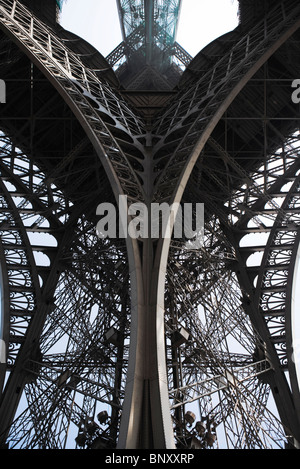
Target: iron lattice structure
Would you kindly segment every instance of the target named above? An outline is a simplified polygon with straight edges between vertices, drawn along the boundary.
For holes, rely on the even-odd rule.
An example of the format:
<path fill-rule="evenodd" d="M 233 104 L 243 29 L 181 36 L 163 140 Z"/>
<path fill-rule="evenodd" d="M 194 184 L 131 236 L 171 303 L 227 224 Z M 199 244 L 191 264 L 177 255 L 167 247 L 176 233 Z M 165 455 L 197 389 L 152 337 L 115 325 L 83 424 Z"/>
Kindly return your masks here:
<path fill-rule="evenodd" d="M 36 0 L 0 0 L 1 55 L 1 78 L 6 82 L 6 103 L 1 104 L 0 200 L 1 328 L 1 376 L 0 435 L 3 448 L 176 448 L 276 448 L 299 447 L 299 392 L 295 362 L 298 341 L 293 341 L 295 281 L 300 230 L 300 171 L 299 106 L 291 100 L 293 80 L 299 76 L 300 6 L 297 0 L 240 2 L 240 25 L 209 45 L 193 59 L 175 42 L 180 1 L 118 1 L 124 42 L 106 59 L 80 38 L 62 28 L 57 22 L 57 1 L 48 1 L 49 11 Z M 204 245 L 197 248 L 180 239 L 100 239 L 96 232 L 96 208 L 102 201 L 116 204 L 122 194 L 130 203 L 205 203 Z"/>

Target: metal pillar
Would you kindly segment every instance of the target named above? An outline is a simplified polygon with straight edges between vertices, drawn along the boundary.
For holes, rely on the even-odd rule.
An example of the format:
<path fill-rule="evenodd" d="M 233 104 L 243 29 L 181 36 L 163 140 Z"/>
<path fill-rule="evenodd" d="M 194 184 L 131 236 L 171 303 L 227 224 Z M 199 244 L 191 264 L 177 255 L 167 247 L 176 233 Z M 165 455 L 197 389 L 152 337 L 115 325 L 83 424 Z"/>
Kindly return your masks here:
<path fill-rule="evenodd" d="M 172 425 L 169 407 L 168 384 L 165 356 L 166 358 L 164 327 L 164 289 L 166 270 L 166 255 L 162 255 L 163 240 L 158 241 L 144 240 L 140 250 L 141 258 L 136 260 L 136 264 L 131 272 L 132 298 L 132 321 L 130 355 L 131 360 L 128 371 L 127 383 L 118 448 L 162 448 L 174 449 L 174 441 Z M 139 255 L 137 245 L 135 254 Z"/>

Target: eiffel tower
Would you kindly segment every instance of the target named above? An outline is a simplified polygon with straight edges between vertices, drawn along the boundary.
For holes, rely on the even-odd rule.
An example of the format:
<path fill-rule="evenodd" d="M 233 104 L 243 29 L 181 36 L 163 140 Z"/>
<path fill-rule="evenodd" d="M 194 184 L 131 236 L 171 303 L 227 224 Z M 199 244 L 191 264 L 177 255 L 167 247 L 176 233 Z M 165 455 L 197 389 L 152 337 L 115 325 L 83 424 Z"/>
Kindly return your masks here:
<path fill-rule="evenodd" d="M 299 131 L 300 37 L 300 5 L 298 0 L 239 0 L 239 27 L 210 43 L 193 58 L 176 42 L 181 0 L 117 0 L 123 41 L 107 58 L 82 39 L 59 25 L 60 2 L 53 0 L 0 0 L 0 76 L 1 80 L 0 115 L 0 265 L 1 276 L 0 369 L 0 447 L 11 449 L 267 449 L 299 448 L 300 436 L 300 401 L 297 368 L 300 342 L 297 338 L 297 272 L 300 231 L 300 135 Z M 180 207 L 190 204 L 195 212 L 195 204 L 204 204 L 204 220 L 200 246 L 183 236 L 127 236 L 103 237 L 97 231 L 99 204 L 110 204 L 118 215 L 126 208 L 126 224 L 136 220 L 129 208 L 155 204 Z M 169 212 L 167 221 L 172 228 L 175 217 Z"/>

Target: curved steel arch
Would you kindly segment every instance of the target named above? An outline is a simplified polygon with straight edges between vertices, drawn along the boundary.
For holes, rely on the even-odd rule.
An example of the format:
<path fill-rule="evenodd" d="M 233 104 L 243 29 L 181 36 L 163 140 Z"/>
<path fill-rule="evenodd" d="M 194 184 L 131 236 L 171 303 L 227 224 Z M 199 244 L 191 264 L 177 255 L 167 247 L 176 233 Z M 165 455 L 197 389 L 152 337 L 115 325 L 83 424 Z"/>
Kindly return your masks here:
<path fill-rule="evenodd" d="M 2 249 L 11 253 L 6 252 L 5 259 L 7 275 L 7 290 L 4 295 L 9 295 L 6 306 L 9 310 L 5 312 L 5 318 L 6 322 L 5 327 L 9 331 L 6 337 L 8 347 L 12 344 L 16 346 L 18 353 L 14 357 L 14 351 L 9 351 L 7 355 L 7 363 L 13 362 L 17 363 L 20 352 L 20 343 L 24 348 L 25 337 L 32 319 L 37 312 L 37 306 L 41 300 L 41 294 L 36 267 L 31 246 L 25 229 L 16 207 L 8 191 L 1 180 L 1 192 L 4 198 L 7 202 L 7 207 L 3 209 L 11 212 L 15 225 L 10 227 L 11 233 L 16 232 L 13 236 L 9 235 L 11 243 L 4 244 L 2 239 Z M 22 324 L 19 331 L 18 324 L 14 324 L 12 320 L 18 321 L 18 315 Z M 10 266 L 8 263 L 14 256 L 19 257 L 19 261 L 12 262 Z M 1 381 L 5 380 L 6 366 L 2 371 Z M 14 402 L 14 412 L 18 403 L 18 398 Z M 29 350 L 35 344 L 29 343 Z M 8 224 L 11 220 L 8 216 Z M 15 238 L 14 242 L 11 238 Z"/>
<path fill-rule="evenodd" d="M 295 274 L 296 260 L 299 247 L 299 230 L 298 223 L 299 217 L 297 209 L 293 212 L 293 205 L 299 200 L 299 184 L 300 178 L 299 174 L 295 179 L 293 184 L 280 208 L 280 211 L 272 228 L 270 234 L 261 265 L 261 271 L 258 278 L 255 299 L 258 308 L 265 317 L 270 331 L 271 341 L 278 350 L 277 352 L 282 368 L 288 368 L 293 392 L 293 397 L 298 414 L 299 412 L 299 383 L 296 374 L 295 365 L 292 359 L 293 347 L 292 314 L 291 308 L 293 279 Z M 273 327 L 274 331 L 272 331 L 272 321 L 274 321 Z"/>
<path fill-rule="evenodd" d="M 5 314 L 7 333 L 6 339 L 8 348 L 17 344 L 17 351 L 13 350 L 8 352 L 7 359 L 8 366 L 3 367 L 4 377 L 9 368 L 11 372 L 1 398 L 1 420 L 2 424 L 1 441 L 5 438 L 19 402 L 23 388 L 28 379 L 26 371 L 26 363 L 32 359 L 35 360 L 40 358 L 39 339 L 44 321 L 52 306 L 54 285 L 56 285 L 60 271 L 59 265 L 61 250 L 65 248 L 68 234 L 61 239 L 56 255 L 51 261 L 45 277 L 42 289 L 38 276 L 43 276 L 34 258 L 33 252 L 34 248 L 33 243 L 29 240 L 28 231 L 31 227 L 25 225 L 26 217 L 26 204 L 20 207 L 13 201 L 14 191 L 9 191 L 1 181 L 2 194 L 7 201 L 7 206 L 2 206 L 3 214 L 11 212 L 12 216 L 5 219 L 2 224 L 14 222 L 7 230 L 7 234 L 2 235 L 2 243 L 1 248 L 4 252 L 4 266 L 8 272 L 8 281 L 6 285 L 6 310 Z M 40 210 L 45 202 L 38 200 L 37 194 L 32 193 L 20 178 L 13 173 L 14 168 L 9 165 L 6 168 L 1 161 L 1 172 L 8 182 L 14 185 L 18 194 L 23 193 L 23 200 Z M 54 233 L 53 219 L 56 223 L 56 231 L 61 224 L 44 205 L 41 213 L 47 218 L 47 213 L 53 229 L 45 230 Z M 16 151 L 12 153 L 11 160 L 17 157 Z M 17 231 L 12 240 L 10 235 L 13 231 Z M 35 249 L 43 252 L 43 245 Z M 30 277 L 35 278 L 30 286 Z"/>
<path fill-rule="evenodd" d="M 131 201 L 144 200 L 143 190 L 128 160 L 95 109 L 95 102 L 98 106 L 98 99 L 90 94 L 92 84 L 96 87 L 97 93 L 101 93 L 108 107 L 115 106 L 119 112 L 123 111 L 120 104 L 113 94 L 103 91 L 103 87 L 91 72 L 87 73 L 86 69 L 75 56 L 62 46 L 54 35 L 50 35 L 46 27 L 17 1 L 10 2 L 4 1 L 0 3 L 1 24 L 37 66 L 41 68 L 61 94 L 76 116 L 88 135 L 107 173 L 117 200 L 119 195 L 126 194 Z M 144 313 L 137 313 L 144 301 L 143 286 L 141 281 L 142 277 L 140 269 L 139 250 L 136 241 L 129 240 L 128 246 L 130 267 L 132 274 L 132 283 L 137 285 L 132 291 L 133 324 L 140 323 L 140 318 Z M 135 350 L 133 350 L 131 363 L 138 361 L 141 368 L 141 358 L 136 356 Z M 142 396 L 141 383 L 138 383 L 138 395 Z M 18 19 L 27 25 L 27 30 L 19 24 Z M 135 333 L 133 329 L 132 338 L 132 344 L 139 340 L 134 338 Z M 128 207 L 119 207 L 126 213 Z M 133 114 L 125 121 L 131 122 Z M 34 38 L 35 34 L 40 39 L 41 43 Z M 86 98 L 92 98 L 93 106 Z M 128 380 L 130 381 L 131 372 L 129 369 Z M 92 77 L 94 84 L 88 81 Z M 87 86 L 88 92 L 82 92 Z M 140 415 L 141 409 L 140 403 L 138 412 Z M 52 54 L 59 54 L 54 58 Z M 79 91 L 77 83 L 81 85 Z M 10 6 L 10 11 L 6 9 Z"/>
<path fill-rule="evenodd" d="M 295 253 L 298 247 L 298 239 L 297 228 L 288 224 L 289 212 L 289 206 L 293 198 L 297 199 L 297 194 L 294 189 L 299 187 L 299 162 L 295 161 L 281 178 L 270 187 L 267 193 L 258 198 L 253 205 L 251 215 L 247 214 L 241 225 L 237 228 L 234 236 L 226 230 L 233 243 L 238 254 L 239 264 L 236 268 L 241 285 L 244 291 L 244 300 L 245 308 L 264 341 L 264 345 L 261 350 L 262 356 L 269 358 L 274 370 L 274 375 L 265 378 L 270 382 L 280 415 L 287 428 L 288 428 L 297 439 L 299 400 L 299 383 L 295 374 L 294 365 L 291 359 L 291 351 L 287 354 L 286 348 L 290 349 L 292 345 L 291 322 L 291 279 L 294 275 L 295 263 Z M 287 181 L 294 179 L 292 187 L 285 197 L 281 206 L 274 210 L 274 219 L 271 227 L 267 228 L 268 238 L 266 245 L 262 245 L 263 258 L 260 265 L 254 268 L 247 266 L 247 260 L 253 253 L 258 252 L 259 247 L 250 245 L 242 248 L 239 243 L 251 230 L 247 228 L 250 221 L 255 219 L 257 213 L 264 213 L 263 207 L 272 194 L 278 194 Z M 284 372 L 288 369 L 290 373 L 289 377 L 292 385 L 293 394 L 288 383 L 284 376 Z M 257 234 L 261 230 L 257 228 Z"/>
<path fill-rule="evenodd" d="M 296 298 L 293 298 L 293 289 L 296 289 L 296 282 L 299 265 L 298 258 L 299 260 L 299 248 L 300 240 L 299 229 L 295 241 L 295 245 L 292 252 L 291 260 L 291 264 L 289 269 L 286 305 L 286 322 L 287 344 L 288 365 L 290 380 L 291 378 L 291 387 L 292 391 L 295 396 L 295 405 L 299 414 L 299 399 L 300 389 L 298 369 L 299 365 L 297 362 L 298 359 L 297 354 L 298 338 L 296 338 L 296 332 L 294 323 L 293 323 L 295 311 L 293 311 L 294 306 L 293 302 Z"/>
<path fill-rule="evenodd" d="M 257 23 L 219 62 L 192 87 L 187 90 L 183 95 L 159 120 L 154 129 L 159 135 L 163 133 L 163 137 L 154 150 L 155 154 L 165 148 L 168 152 L 168 146 L 165 141 L 169 135 L 174 135 L 175 141 L 175 149 L 170 153 L 161 158 L 167 161 L 164 170 L 160 172 L 156 182 L 156 192 L 155 197 L 159 200 L 179 201 L 192 170 L 204 146 L 215 127 L 227 109 L 246 84 L 283 43 L 298 30 L 300 25 L 299 14 L 300 9 L 297 2 L 284 1 L 277 5 L 262 22 Z M 183 137 L 176 144 L 176 132 L 179 132 L 188 118 L 192 118 Z M 155 155 L 159 165 L 160 161 L 159 156 Z M 255 39 L 251 42 L 252 34 Z M 270 30 L 267 28 L 270 22 Z"/>
<path fill-rule="evenodd" d="M 91 91 L 91 86 L 96 86 L 97 93 L 102 92 L 102 98 L 110 110 L 110 106 L 121 113 L 123 107 L 111 92 L 103 91 L 103 87 L 91 72 L 87 73 L 86 69 L 75 56 L 62 46 L 54 35 L 50 35 L 46 27 L 17 1 L 10 2 L 2 1 L 1 6 L 1 25 L 13 38 L 37 66 L 41 69 L 60 92 L 67 103 L 73 111 L 89 137 L 106 170 L 116 197 L 122 194 L 126 194 L 129 200 L 133 201 L 145 199 L 140 184 L 126 157 L 102 120 L 97 112 L 98 104 L 98 94 L 96 99 Z M 132 298 L 133 324 L 138 323 L 135 316 L 143 303 L 143 296 L 142 274 L 135 274 L 139 269 L 139 249 L 130 238 L 128 248 L 132 274 L 132 283 L 137 284 L 138 288 L 133 288 Z M 122 112 L 123 121 L 130 124 L 136 116 L 126 116 L 126 121 Z M 8 428 L 8 420 L 13 416 L 9 415 L 5 421 L 4 427 Z M 133 330 L 131 342 L 136 343 Z M 127 207 L 120 207 L 122 211 L 127 212 Z M 35 34 L 39 37 L 41 43 L 34 38 Z M 91 83 L 87 80 L 92 77 L 95 83 Z M 54 59 L 52 52 L 59 54 Z M 138 395 L 142 395 L 139 384 Z M 19 24 L 18 19 L 22 21 L 23 27 Z M 127 377 L 130 381 L 130 369 Z M 24 29 L 24 21 L 28 28 Z M 75 70 L 75 78 L 71 75 Z M 103 108 L 101 104 L 100 109 L 103 113 Z M 142 358 L 135 358 L 140 362 Z M 141 405 L 137 411 L 141 412 Z M 11 12 L 6 8 L 11 7 Z M 47 50 L 45 47 L 45 37 Z M 144 313 L 139 313 L 140 317 Z M 133 356 L 131 362 L 135 360 Z M 134 349 L 132 355 L 135 355 Z"/>
<path fill-rule="evenodd" d="M 3 388 L 5 379 L 6 367 L 6 359 L 8 351 L 9 335 L 9 313 L 8 315 L 9 307 L 9 282 L 7 269 L 6 264 L 6 259 L 4 250 L 1 241 L 0 246 L 0 256 L 1 276 L 0 278 L 1 284 L 1 339 L 2 343 L 1 344 L 2 349 L 2 353 L 5 352 L 5 362 L 0 364 L 0 385 L 1 393 Z"/>
<path fill-rule="evenodd" d="M 262 39 L 257 42 L 252 53 L 247 54 L 244 62 L 238 64 L 231 73 L 227 75 L 228 67 L 227 56 L 222 62 L 222 69 L 227 80 L 231 79 L 234 85 L 233 89 L 226 81 L 225 88 L 218 91 L 211 99 L 203 112 L 198 113 L 195 121 L 185 136 L 181 139 L 177 149 L 172 155 L 163 156 L 162 159 L 167 159 L 167 163 L 161 172 L 156 183 L 155 201 L 166 201 L 179 204 L 193 168 L 205 144 L 217 123 L 223 115 L 225 111 L 249 80 L 274 52 L 300 27 L 299 6 L 296 2 L 282 2 L 291 10 L 285 17 L 281 5 L 271 12 L 268 19 L 273 27 L 265 36 L 262 32 Z M 157 247 L 152 274 L 153 295 L 156 299 L 155 324 L 160 325 L 164 323 L 164 289 L 160 286 L 164 285 L 169 253 L 170 239 L 160 239 Z M 186 119 L 186 110 L 183 105 L 183 100 L 179 100 L 176 107 L 181 122 L 183 113 Z M 169 119 L 171 123 L 170 131 L 178 130 L 178 126 L 173 124 L 175 110 L 171 109 Z M 245 45 L 249 46 L 248 36 L 238 44 L 242 44 L 242 52 L 245 57 Z M 184 97 L 189 106 L 190 104 L 190 95 L 197 94 L 193 90 Z M 159 340 L 160 329 L 156 331 L 157 342 L 162 341 L 161 336 Z M 201 104 L 201 99 L 194 105 L 198 111 Z M 253 28 L 253 34 L 257 34 L 261 26 Z M 283 14 L 284 20 L 278 25 L 278 14 L 281 19 Z M 220 86 L 219 75 L 216 79 L 216 87 Z M 292 427 L 297 435 L 297 424 Z M 208 108 L 212 109 L 214 114 L 207 113 Z M 162 119 L 156 130 L 159 131 Z M 164 144 L 160 143 L 156 147 L 160 147 Z M 231 62 L 232 55 L 228 54 Z M 212 74 L 214 79 L 215 69 Z M 126 433 L 129 431 L 127 426 Z M 188 144 L 184 145 L 187 140 Z M 221 105 L 217 104 L 221 101 Z"/>
<path fill-rule="evenodd" d="M 1 26 L 46 76 L 60 93 L 86 131 L 110 179 L 117 198 L 123 192 L 134 200 L 140 200 L 144 198 L 140 184 L 127 158 L 114 138 L 97 111 L 104 113 L 119 122 L 117 126 L 132 135 L 131 126 L 139 136 L 143 131 L 141 125 L 132 113 L 120 99 L 116 97 L 106 84 L 102 84 L 93 72 L 85 67 L 77 56 L 73 53 L 36 17 L 19 2 L 15 0 L 9 1 L 3 0 L 0 4 Z M 120 181 L 127 182 L 128 187 L 123 189 Z M 118 111 L 118 118 L 114 113 Z"/>

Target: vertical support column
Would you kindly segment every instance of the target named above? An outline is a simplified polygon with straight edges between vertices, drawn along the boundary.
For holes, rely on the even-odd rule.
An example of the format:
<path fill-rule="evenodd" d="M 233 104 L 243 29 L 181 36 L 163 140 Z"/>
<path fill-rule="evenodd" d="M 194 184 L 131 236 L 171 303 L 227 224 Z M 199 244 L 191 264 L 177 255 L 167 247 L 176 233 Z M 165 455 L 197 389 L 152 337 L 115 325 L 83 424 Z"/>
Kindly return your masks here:
<path fill-rule="evenodd" d="M 118 448 L 133 449 L 171 449 L 175 447 L 170 409 L 166 363 L 164 324 L 164 300 L 165 278 L 169 247 L 169 241 L 162 238 L 158 241 L 150 238 L 140 242 L 129 237 L 127 241 L 128 247 L 131 282 L 132 308 L 130 350 L 127 380 L 119 437 Z"/>
<path fill-rule="evenodd" d="M 153 39 L 154 33 L 153 29 L 154 23 L 154 0 L 145 0 L 144 2 L 145 20 L 145 29 L 146 51 L 146 64 L 150 66 L 152 59 Z"/>
<path fill-rule="evenodd" d="M 164 302 L 165 282 L 170 240 L 166 238 L 158 241 L 152 272 L 151 281 L 150 297 L 149 300 L 151 316 L 156 321 L 152 323 L 155 328 L 152 333 L 155 338 L 155 355 L 153 355 L 151 343 L 149 343 L 150 367 L 151 379 L 150 383 L 151 397 L 152 425 L 154 437 L 154 448 L 165 448 L 170 449 L 175 448 L 174 433 L 171 419 L 166 361 L 165 339 L 164 316 Z"/>
<path fill-rule="evenodd" d="M 3 250 L 2 244 L 0 243 L 0 306 L 0 396 L 1 396 L 5 380 L 6 370 L 7 366 L 6 364 L 8 347 L 9 333 L 9 303 L 8 290 L 9 286 L 8 282 L 6 262 L 5 256 Z M 1 403 L 1 397 L 0 400 Z"/>

